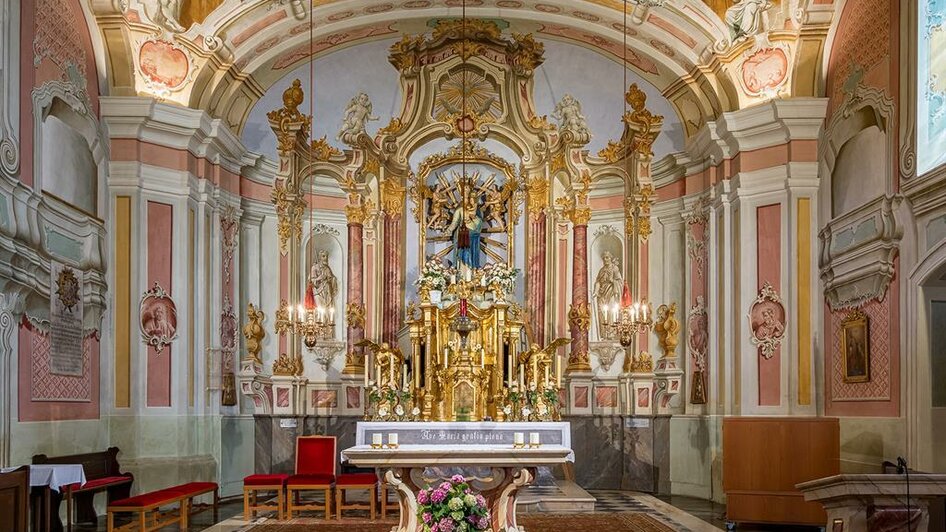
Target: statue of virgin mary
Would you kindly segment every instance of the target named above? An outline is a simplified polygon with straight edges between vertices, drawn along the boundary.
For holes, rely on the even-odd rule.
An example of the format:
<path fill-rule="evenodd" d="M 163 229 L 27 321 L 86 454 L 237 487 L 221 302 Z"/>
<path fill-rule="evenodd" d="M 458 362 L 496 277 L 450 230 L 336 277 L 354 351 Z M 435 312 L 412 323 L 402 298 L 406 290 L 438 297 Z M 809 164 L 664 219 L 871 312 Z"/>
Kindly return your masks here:
<path fill-rule="evenodd" d="M 451 235 L 454 243 L 455 259 L 454 263 L 458 266 L 464 264 L 472 269 L 480 268 L 480 239 L 483 222 L 482 216 L 479 211 L 477 198 L 473 194 L 468 192 L 463 198 L 461 208 L 454 211 L 451 223 L 445 232 Z"/>

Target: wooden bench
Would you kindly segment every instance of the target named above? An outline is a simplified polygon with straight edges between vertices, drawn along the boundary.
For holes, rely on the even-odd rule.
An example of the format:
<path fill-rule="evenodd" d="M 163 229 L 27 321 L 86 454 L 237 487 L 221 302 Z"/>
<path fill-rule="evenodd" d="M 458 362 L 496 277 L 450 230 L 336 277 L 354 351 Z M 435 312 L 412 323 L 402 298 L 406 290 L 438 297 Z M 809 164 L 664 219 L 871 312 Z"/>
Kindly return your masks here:
<path fill-rule="evenodd" d="M 61 494 L 67 505 L 67 529 L 71 532 L 73 521 L 77 522 L 97 524 L 97 517 L 93 503 L 94 495 L 103 491 L 107 492 L 108 503 L 129 497 L 134 478 L 131 473 L 121 473 L 117 459 L 118 447 L 112 447 L 102 452 L 50 457 L 44 454 L 33 455 L 32 464 L 82 464 L 86 478 L 86 483 L 82 485 L 74 484 L 65 487 Z M 58 501 L 52 511 L 58 516 Z M 73 515 L 73 503 L 76 508 L 75 519 Z"/>
<path fill-rule="evenodd" d="M 150 532 L 177 523 L 181 530 L 188 530 L 190 515 L 212 508 L 214 513 L 214 522 L 217 520 L 219 497 L 217 484 L 213 482 L 192 482 L 142 494 L 110 503 L 107 509 L 107 531 L 136 530 L 143 532 Z M 137 513 L 137 518 L 121 526 L 115 527 L 115 516 L 119 513 Z M 193 505 L 192 498 L 213 492 L 213 504 L 204 504 Z M 179 506 L 175 509 L 170 509 L 162 512 L 160 508 L 175 505 Z"/>

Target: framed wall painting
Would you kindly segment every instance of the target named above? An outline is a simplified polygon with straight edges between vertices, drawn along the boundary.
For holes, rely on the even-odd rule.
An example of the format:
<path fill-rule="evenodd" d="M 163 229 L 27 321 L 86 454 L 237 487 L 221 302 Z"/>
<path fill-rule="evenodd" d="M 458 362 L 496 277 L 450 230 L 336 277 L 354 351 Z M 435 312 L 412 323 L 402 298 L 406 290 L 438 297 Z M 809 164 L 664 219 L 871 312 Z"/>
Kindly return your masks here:
<path fill-rule="evenodd" d="M 869 324 L 867 315 L 859 310 L 855 309 L 846 316 L 841 324 L 841 348 L 843 381 L 847 383 L 868 382 L 870 378 Z"/>

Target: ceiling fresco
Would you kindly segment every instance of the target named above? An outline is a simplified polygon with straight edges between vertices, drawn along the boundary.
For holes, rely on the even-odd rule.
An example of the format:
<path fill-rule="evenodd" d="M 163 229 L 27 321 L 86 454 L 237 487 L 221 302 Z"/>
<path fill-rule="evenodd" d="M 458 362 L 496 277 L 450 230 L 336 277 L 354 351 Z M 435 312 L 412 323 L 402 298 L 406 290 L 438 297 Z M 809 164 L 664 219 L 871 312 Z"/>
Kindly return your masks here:
<path fill-rule="evenodd" d="M 668 103 L 679 131 L 657 141 L 660 149 L 672 151 L 720 113 L 762 103 L 773 98 L 815 94 L 820 88 L 820 72 L 799 72 L 795 65 L 816 69 L 833 19 L 834 3 L 823 0 L 673 0 L 658 7 L 628 5 L 616 0 L 466 0 L 467 16 L 494 21 L 507 34 L 529 34 L 546 43 L 568 45 L 555 50 L 574 56 L 584 48 L 600 71 L 621 72 L 620 64 L 626 60 L 631 80 L 654 92 L 652 101 Z M 462 0 L 313 0 L 311 10 L 305 0 L 130 0 L 114 3 L 92 3 L 109 63 L 110 94 L 146 94 L 206 111 L 246 137 L 260 136 L 258 102 L 315 57 L 317 61 L 372 42 L 388 43 L 402 35 L 430 32 L 430 21 L 461 16 Z M 340 59 L 328 60 L 324 68 L 341 75 L 331 78 L 341 94 L 353 92 L 349 79 L 368 82 L 359 71 L 371 63 L 379 75 L 387 70 L 383 55 L 367 62 L 362 57 L 344 66 Z M 576 80 L 604 80 L 595 72 L 591 78 L 560 72 L 551 53 L 543 72 L 552 88 L 546 93 L 585 90 Z M 608 127 L 595 125 L 595 143 L 610 135 Z M 389 104 L 394 95 L 373 96 L 379 108 Z M 611 101 L 600 95 L 585 97 L 587 107 L 591 101 Z M 802 79 L 805 85 L 797 90 L 794 79 Z M 265 151 L 266 145 L 258 138 L 255 146 Z M 580 64 L 560 62 L 566 70 Z"/>

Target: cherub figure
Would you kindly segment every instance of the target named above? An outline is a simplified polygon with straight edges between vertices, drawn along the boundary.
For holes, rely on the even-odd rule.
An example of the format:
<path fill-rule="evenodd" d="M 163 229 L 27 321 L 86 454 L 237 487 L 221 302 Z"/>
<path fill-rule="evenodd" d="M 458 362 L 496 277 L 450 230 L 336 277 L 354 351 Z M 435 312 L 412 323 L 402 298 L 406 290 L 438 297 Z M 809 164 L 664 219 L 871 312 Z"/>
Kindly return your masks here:
<path fill-rule="evenodd" d="M 484 193 L 484 202 L 482 207 L 486 218 L 487 224 L 493 227 L 505 230 L 505 222 L 504 218 L 505 210 L 504 206 L 505 200 L 505 195 L 500 187 L 494 187 L 492 188 L 487 188 Z"/>
<path fill-rule="evenodd" d="M 346 143 L 351 141 L 361 133 L 365 132 L 367 122 L 379 120 L 379 117 L 372 115 L 372 105 L 367 94 L 363 92 L 352 98 L 345 112 L 342 126 L 338 133 L 336 138 Z"/>
<path fill-rule="evenodd" d="M 431 197 L 430 211 L 428 221 L 428 228 L 439 231 L 443 231 L 447 226 L 450 221 L 449 205 L 451 198 L 447 184 L 440 183 L 432 190 Z"/>
<path fill-rule="evenodd" d="M 590 131 L 588 127 L 586 119 L 582 113 L 581 108 L 581 104 L 571 95 L 566 93 L 555 107 L 552 116 L 559 121 L 559 127 L 561 131 L 569 131 L 579 137 L 586 137 L 590 139 Z"/>

